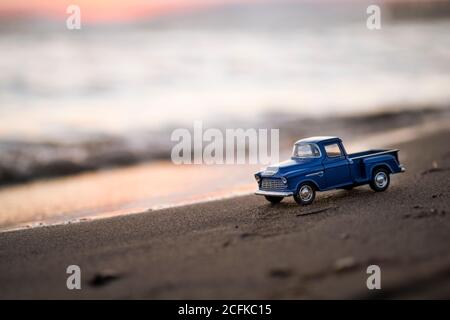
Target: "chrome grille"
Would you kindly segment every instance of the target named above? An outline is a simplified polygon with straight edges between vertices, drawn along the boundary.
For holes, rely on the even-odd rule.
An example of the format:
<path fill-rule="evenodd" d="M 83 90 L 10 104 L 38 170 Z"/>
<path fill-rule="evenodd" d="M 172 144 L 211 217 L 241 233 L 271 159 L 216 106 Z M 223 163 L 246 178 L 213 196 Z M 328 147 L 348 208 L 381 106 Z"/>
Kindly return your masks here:
<path fill-rule="evenodd" d="M 281 190 L 286 188 L 286 185 L 280 180 L 282 179 L 272 179 L 264 178 L 262 181 L 261 185 L 261 189 L 276 190 Z"/>

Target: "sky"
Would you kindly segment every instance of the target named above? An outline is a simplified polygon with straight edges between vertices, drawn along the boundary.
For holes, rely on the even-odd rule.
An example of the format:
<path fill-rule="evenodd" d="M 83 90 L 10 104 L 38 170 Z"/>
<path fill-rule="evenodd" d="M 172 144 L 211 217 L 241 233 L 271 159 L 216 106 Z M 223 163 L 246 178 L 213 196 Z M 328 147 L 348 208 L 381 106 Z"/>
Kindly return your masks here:
<path fill-rule="evenodd" d="M 83 21 L 94 22 L 115 22 L 132 20 L 144 17 L 148 17 L 180 11 L 190 10 L 194 10 L 207 7 L 239 2 L 261 2 L 261 0 L 155 0 L 130 0 L 126 1 L 120 0 L 2 0 L 0 3 L 0 17 L 28 16 L 33 15 L 47 17 L 57 19 L 65 19 L 67 16 L 66 9 L 69 5 L 74 4 L 80 6 Z"/>
<path fill-rule="evenodd" d="M 226 4 L 240 3 L 255 4 L 266 2 L 271 2 L 276 0 L 129 0 L 125 1 L 121 0 L 2 0 L 0 3 L 0 18 L 8 17 L 13 18 L 19 16 L 35 16 L 55 19 L 58 20 L 67 18 L 66 8 L 72 4 L 78 5 L 81 9 L 82 18 L 84 22 L 118 22 L 127 21 L 184 11 L 196 10 L 213 6 L 218 6 Z M 341 1 L 358 1 L 356 0 L 286 0 L 284 1 L 319 2 L 332 2 L 337 3 Z M 376 0 L 377 3 L 391 1 L 411 1 L 409 0 Z"/>

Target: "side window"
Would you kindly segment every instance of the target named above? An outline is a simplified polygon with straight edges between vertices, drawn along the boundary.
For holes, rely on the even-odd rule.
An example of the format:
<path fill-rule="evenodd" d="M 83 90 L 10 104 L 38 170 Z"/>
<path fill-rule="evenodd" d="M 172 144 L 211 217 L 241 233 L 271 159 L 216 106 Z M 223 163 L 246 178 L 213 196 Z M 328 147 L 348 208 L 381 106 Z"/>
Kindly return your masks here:
<path fill-rule="evenodd" d="M 314 157 L 318 157 L 320 156 L 320 152 L 317 146 L 312 144 L 311 145 L 311 150 Z"/>
<path fill-rule="evenodd" d="M 340 148 L 338 144 L 336 143 L 333 144 L 325 145 L 325 150 L 328 157 L 338 157 L 342 156 L 342 153 Z"/>

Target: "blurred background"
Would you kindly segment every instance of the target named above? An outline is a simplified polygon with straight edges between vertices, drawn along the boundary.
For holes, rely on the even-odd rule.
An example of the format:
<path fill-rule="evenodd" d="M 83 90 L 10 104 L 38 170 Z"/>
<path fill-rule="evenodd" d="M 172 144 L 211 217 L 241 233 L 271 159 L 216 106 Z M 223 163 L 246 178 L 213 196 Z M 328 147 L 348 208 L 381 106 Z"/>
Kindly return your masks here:
<path fill-rule="evenodd" d="M 3 0 L 0 4 L 0 183 L 0 226 L 43 220 L 51 216 L 66 216 L 70 213 L 129 211 L 211 197 L 211 192 L 224 196 L 249 191 L 253 169 L 220 168 L 230 181 L 201 188 L 199 168 L 179 169 L 170 165 L 170 133 L 177 127 L 191 128 L 193 120 L 201 120 L 210 127 L 280 128 L 282 151 L 290 149 L 292 142 L 309 134 L 338 134 L 354 143 L 389 130 L 423 125 L 434 126 L 435 121 L 447 121 L 450 95 L 450 1 L 438 0 L 419 1 L 399 0 L 372 1 L 170 0 L 93 1 Z M 381 9 L 381 30 L 369 30 L 366 26 L 368 4 L 378 4 Z M 66 29 L 67 8 L 72 3 L 81 8 L 81 30 Z M 167 181 L 167 192 L 158 195 L 148 181 Z M 207 167 L 208 174 L 218 174 L 216 170 Z M 95 171 L 120 167 L 124 170 Z"/>

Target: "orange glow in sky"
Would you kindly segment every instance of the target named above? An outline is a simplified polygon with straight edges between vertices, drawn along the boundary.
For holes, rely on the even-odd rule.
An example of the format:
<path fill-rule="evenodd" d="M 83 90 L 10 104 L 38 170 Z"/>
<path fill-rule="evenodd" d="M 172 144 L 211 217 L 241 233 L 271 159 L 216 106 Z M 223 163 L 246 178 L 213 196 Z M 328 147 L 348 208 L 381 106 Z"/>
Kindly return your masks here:
<path fill-rule="evenodd" d="M 31 16 L 35 16 L 48 17 L 56 19 L 67 19 L 66 9 L 70 4 L 78 5 L 81 10 L 81 16 L 83 21 L 94 22 L 116 22 L 125 21 L 188 10 L 193 10 L 210 6 L 241 2 L 256 2 L 259 0 L 246 0 L 242 1 L 232 0 L 129 0 L 125 1 L 121 0 L 2 0 L 0 4 L 0 17 Z"/>
<path fill-rule="evenodd" d="M 130 21 L 143 18 L 179 12 L 188 11 L 214 6 L 239 3 L 252 3 L 275 2 L 281 0 L 125 0 L 23 0 L 1 0 L 0 5 L 0 18 L 9 18 L 13 19 L 18 16 L 24 16 L 47 17 L 59 20 L 66 19 L 68 15 L 66 10 L 69 5 L 78 5 L 81 10 L 81 14 L 83 22 L 119 22 Z M 285 1 L 312 2 L 333 2 L 338 3 L 341 1 L 347 2 L 360 0 L 285 0 Z M 427 0 L 378 0 L 377 3 L 385 2 L 398 1 L 408 2 L 413 1 L 429 1 Z"/>

